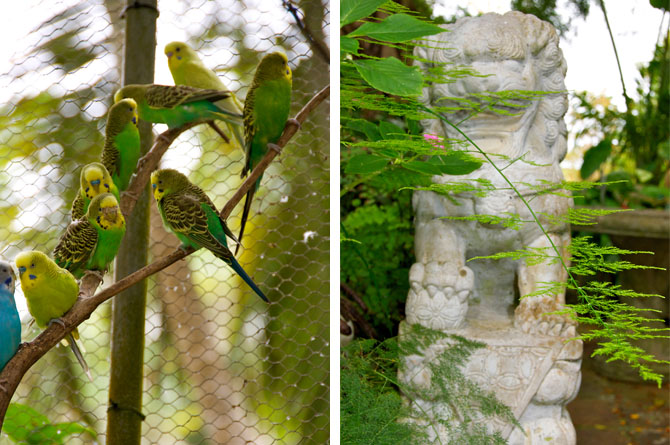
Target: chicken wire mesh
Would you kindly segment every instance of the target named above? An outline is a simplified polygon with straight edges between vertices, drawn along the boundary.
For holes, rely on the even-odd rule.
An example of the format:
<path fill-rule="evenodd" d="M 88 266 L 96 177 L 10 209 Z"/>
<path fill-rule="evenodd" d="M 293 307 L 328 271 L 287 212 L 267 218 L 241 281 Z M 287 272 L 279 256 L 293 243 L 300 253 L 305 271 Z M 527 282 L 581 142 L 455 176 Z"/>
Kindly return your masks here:
<path fill-rule="evenodd" d="M 264 303 L 221 261 L 203 249 L 149 278 L 146 310 L 142 410 L 142 443 L 202 443 L 259 444 L 326 443 L 328 439 L 329 142 L 328 103 L 319 106 L 266 172 L 253 206 L 238 260 L 270 298 L 270 305 Z M 50 254 L 69 221 L 69 208 L 78 185 L 80 166 L 99 159 L 104 138 L 105 117 L 114 91 L 120 86 L 125 31 L 122 16 L 126 3 L 120 0 L 36 1 L 24 2 L 13 18 L 24 36 L 13 43 L 18 49 L 0 80 L 5 104 L 0 110 L 0 257 L 12 261 L 19 251 L 36 249 Z M 314 52 L 281 1 L 196 0 L 158 0 L 155 83 L 173 84 L 162 48 L 174 39 L 187 42 L 242 100 L 259 59 L 265 53 L 279 49 L 286 53 L 293 71 L 292 116 L 329 81 L 328 64 Z M 86 434 L 69 438 L 66 443 L 105 443 L 110 367 L 111 300 L 100 306 L 79 328 L 94 382 L 89 382 L 66 347 L 55 347 L 27 372 L 12 400 L 44 413 L 52 423 L 75 421 L 96 431 L 95 439 Z M 177 168 L 206 191 L 220 209 L 241 183 L 242 149 L 227 145 L 207 126 L 199 126 L 182 134 L 161 161 L 161 167 Z M 328 41 L 329 7 L 327 1 L 309 0 L 294 2 L 315 37 Z M 172 252 L 180 243 L 163 228 L 154 201 L 151 205 L 149 261 Z M 23 341 L 33 340 L 40 329 L 27 326 L 30 319 L 20 288 L 16 298 L 23 324 Z M 241 202 L 227 221 L 236 234 L 239 229 Z M 114 280 L 108 272 L 103 286 Z M 158 124 L 153 133 L 166 130 Z M 3 432 L 0 442 L 9 441 Z"/>

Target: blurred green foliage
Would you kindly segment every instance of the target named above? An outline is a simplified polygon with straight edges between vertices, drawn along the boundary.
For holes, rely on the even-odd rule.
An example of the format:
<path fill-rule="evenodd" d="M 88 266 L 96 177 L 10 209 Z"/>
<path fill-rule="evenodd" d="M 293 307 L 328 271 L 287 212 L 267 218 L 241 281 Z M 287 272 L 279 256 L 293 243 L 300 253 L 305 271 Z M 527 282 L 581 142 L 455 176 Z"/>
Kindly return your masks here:
<path fill-rule="evenodd" d="M 47 444 L 58 445 L 67 443 L 71 436 L 85 434 L 93 440 L 97 439 L 95 431 L 75 422 L 51 423 L 47 417 L 39 412 L 25 405 L 17 403 L 11 403 L 6 413 L 3 425 L 3 433 L 7 435 L 15 443 L 35 445 Z"/>
<path fill-rule="evenodd" d="M 590 191 L 584 195 L 586 204 L 636 208 L 662 208 L 670 205 L 670 53 L 668 44 L 670 33 L 666 27 L 664 40 L 655 49 L 653 59 L 639 69 L 640 77 L 637 83 L 637 100 L 629 100 L 625 111 L 619 111 L 616 106 L 602 98 L 597 98 L 586 92 L 575 94 L 579 103 L 574 115 L 581 130 L 576 136 L 578 142 L 583 137 L 601 139 L 585 152 L 580 173 L 583 179 L 592 178 L 599 181 L 615 182 Z"/>

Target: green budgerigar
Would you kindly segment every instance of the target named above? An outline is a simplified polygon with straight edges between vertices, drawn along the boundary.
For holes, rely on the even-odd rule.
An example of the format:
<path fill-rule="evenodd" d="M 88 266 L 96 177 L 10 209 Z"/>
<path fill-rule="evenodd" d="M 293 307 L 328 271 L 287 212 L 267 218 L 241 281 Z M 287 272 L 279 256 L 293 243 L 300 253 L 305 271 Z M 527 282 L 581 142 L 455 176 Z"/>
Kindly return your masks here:
<path fill-rule="evenodd" d="M 80 187 L 76 197 L 72 204 L 71 215 L 73 221 L 83 218 L 87 211 L 91 200 L 100 194 L 105 193 L 112 193 L 119 200 L 119 191 L 107 169 L 102 163 L 95 162 L 85 165 L 82 169 L 80 175 Z"/>
<path fill-rule="evenodd" d="M 175 234 L 185 247 L 190 247 L 197 249 L 204 247 L 228 264 L 263 300 L 267 302 L 267 298 L 244 270 L 234 257 L 227 244 L 227 235 L 235 241 L 235 237 L 219 214 L 215 206 L 203 190 L 191 183 L 185 175 L 173 169 L 165 169 L 152 172 L 151 181 L 153 192 L 157 205 L 165 226 Z"/>
<path fill-rule="evenodd" d="M 188 123 L 197 122 L 206 122 L 214 120 L 221 120 L 235 124 L 240 122 L 242 117 L 238 114 L 232 113 L 220 107 L 216 103 L 229 97 L 229 92 L 210 89 L 201 89 L 181 85 L 171 86 L 151 84 L 139 85 L 134 84 L 124 86 L 116 92 L 114 98 L 117 103 L 126 98 L 133 98 L 137 104 L 140 119 L 154 123 L 166 123 L 170 129 L 176 128 Z"/>
<path fill-rule="evenodd" d="M 53 253 L 56 264 L 68 270 L 77 278 L 81 278 L 87 270 L 99 271 L 104 272 L 117 253 L 126 229 L 125 220 L 120 211 L 118 201 L 112 193 L 103 193 L 92 199 L 85 217 L 69 224 Z"/>
<path fill-rule="evenodd" d="M 184 85 L 197 88 L 218 90 L 223 91 L 230 91 L 227 87 L 215 72 L 205 66 L 195 51 L 183 42 L 175 41 L 166 45 L 164 51 L 168 61 L 168 65 L 174 81 L 176 85 Z M 242 106 L 234 93 L 230 92 L 229 97 L 217 102 L 216 105 L 232 114 L 242 116 Z M 239 124 L 227 123 L 228 129 L 235 136 L 241 147 L 245 144 L 240 129 L 242 123 L 240 119 Z"/>
<path fill-rule="evenodd" d="M 140 138 L 138 126 L 138 116 L 137 103 L 131 98 L 119 100 L 110 108 L 107 119 L 105 141 L 102 154 L 102 162 L 109 172 L 120 192 L 127 189 L 132 175 L 136 168 L 141 153 L 140 144 Z"/>
<path fill-rule="evenodd" d="M 246 176 L 260 161 L 266 153 L 268 144 L 274 144 L 279 140 L 289 116 L 292 85 L 292 75 L 286 55 L 276 52 L 264 56 L 256 70 L 253 80 L 246 97 L 243 111 L 246 160 L 242 173 L 242 177 Z M 241 243 L 254 194 L 259 189 L 262 175 L 255 184 L 247 193 L 244 206 L 239 237 Z"/>
<path fill-rule="evenodd" d="M 54 322 L 62 324 L 60 318 L 73 306 L 77 299 L 79 291 L 79 286 L 74 276 L 66 270 L 60 267 L 41 251 L 27 251 L 19 254 L 15 259 L 15 263 L 18 269 L 21 285 L 28 308 L 38 327 L 44 328 Z M 75 356 L 90 380 L 92 379 L 89 369 L 75 340 L 79 335 L 76 327 L 66 338 Z"/>

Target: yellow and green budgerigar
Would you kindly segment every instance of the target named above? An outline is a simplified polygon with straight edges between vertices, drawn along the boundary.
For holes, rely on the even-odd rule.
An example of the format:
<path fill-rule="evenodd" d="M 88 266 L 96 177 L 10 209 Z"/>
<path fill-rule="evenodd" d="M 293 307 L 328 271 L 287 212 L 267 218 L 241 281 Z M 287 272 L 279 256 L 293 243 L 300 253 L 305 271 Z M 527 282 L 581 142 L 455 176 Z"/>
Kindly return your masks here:
<path fill-rule="evenodd" d="M 71 216 L 73 221 L 83 218 L 88 210 L 89 205 L 91 200 L 100 194 L 105 193 L 112 193 L 119 200 L 119 191 L 109 172 L 102 163 L 95 162 L 85 165 L 82 169 L 80 175 L 80 187 L 71 208 Z"/>
<path fill-rule="evenodd" d="M 244 120 L 246 161 L 242 173 L 242 177 L 246 176 L 260 161 L 266 153 L 268 144 L 274 144 L 279 140 L 289 116 L 292 85 L 292 75 L 286 55 L 276 52 L 263 57 L 255 73 L 253 80 L 246 97 L 243 112 Z M 241 243 L 254 194 L 259 188 L 262 176 L 249 191 L 246 196 L 241 223 L 240 233 L 238 238 Z"/>
<path fill-rule="evenodd" d="M 254 291 L 260 297 L 267 302 L 267 298 L 244 270 L 228 248 L 227 236 L 234 240 L 234 235 L 220 216 L 214 204 L 201 188 L 191 183 L 187 177 L 176 170 L 170 169 L 162 169 L 153 172 L 151 178 L 152 189 L 160 213 L 165 226 L 176 235 L 184 247 L 191 247 L 195 249 L 206 248 L 232 268 Z"/>
<path fill-rule="evenodd" d="M 205 89 L 211 89 L 225 91 L 229 91 L 227 87 L 215 72 L 206 67 L 196 52 L 185 43 L 177 40 L 166 45 L 164 51 L 168 61 L 168 65 L 174 81 L 176 85 L 183 85 Z M 234 93 L 230 92 L 230 96 L 216 103 L 220 107 L 235 115 L 242 116 L 242 106 Z M 236 124 L 227 122 L 228 130 L 235 136 L 241 148 L 244 144 L 243 136 L 240 129 L 242 122 L 241 120 Z"/>
<path fill-rule="evenodd" d="M 56 264 L 68 270 L 77 278 L 81 278 L 87 270 L 104 272 L 117 253 L 126 229 L 125 219 L 121 213 L 117 199 L 112 193 L 103 193 L 92 199 L 85 217 L 69 224 L 53 253 Z"/>
<path fill-rule="evenodd" d="M 38 327 L 43 328 L 54 322 L 63 324 L 60 318 L 73 306 L 77 299 L 79 291 L 79 286 L 74 276 L 66 270 L 60 267 L 45 254 L 38 251 L 25 251 L 16 256 L 15 263 L 19 271 L 19 278 L 29 311 L 35 320 Z M 90 380 L 92 379 L 89 369 L 75 340 L 80 337 L 76 328 L 65 337 L 75 356 Z"/>
<path fill-rule="evenodd" d="M 215 120 L 221 120 L 235 124 L 239 124 L 242 116 L 222 108 L 216 103 L 230 97 L 230 92 L 211 89 L 203 89 L 180 85 L 171 86 L 152 84 L 131 84 L 123 87 L 117 91 L 114 97 L 115 103 L 127 98 L 132 98 L 136 102 L 140 119 L 149 122 L 167 124 L 170 129 L 179 127 L 188 123 L 194 123 L 209 122 Z"/>
<path fill-rule="evenodd" d="M 102 155 L 102 162 L 109 172 L 119 191 L 123 192 L 127 189 L 132 175 L 135 170 L 141 153 L 140 138 L 138 126 L 138 110 L 137 103 L 132 98 L 126 98 L 115 103 L 108 112 L 105 139 Z"/>

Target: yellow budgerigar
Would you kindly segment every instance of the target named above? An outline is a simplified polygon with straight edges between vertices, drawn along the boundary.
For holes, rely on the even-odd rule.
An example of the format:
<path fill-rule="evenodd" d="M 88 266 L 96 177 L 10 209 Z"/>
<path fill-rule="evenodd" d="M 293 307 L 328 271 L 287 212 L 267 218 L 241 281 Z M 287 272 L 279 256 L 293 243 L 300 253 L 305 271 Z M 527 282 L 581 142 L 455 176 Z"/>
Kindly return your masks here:
<path fill-rule="evenodd" d="M 15 263 L 19 271 L 20 282 L 28 308 L 38 327 L 44 328 L 53 322 L 63 324 L 60 318 L 69 311 L 76 301 L 79 293 L 79 286 L 74 276 L 66 270 L 60 267 L 45 254 L 38 251 L 27 251 L 19 254 L 15 259 Z M 92 379 L 89 369 L 75 341 L 79 336 L 76 327 L 66 338 L 75 356 L 90 380 Z"/>
<path fill-rule="evenodd" d="M 174 81 L 176 85 L 184 85 L 204 89 L 210 89 L 224 91 L 230 91 L 217 74 L 205 66 L 195 51 L 183 42 L 175 41 L 165 45 L 165 54 L 168 59 L 168 65 Z M 221 108 L 231 113 L 235 114 L 242 115 L 243 108 L 240 102 L 237 98 L 234 93 L 230 92 L 230 96 L 216 103 Z M 235 125 L 227 121 L 227 126 L 230 132 L 234 134 L 235 138 L 241 147 L 243 146 L 243 136 L 240 128 L 241 120 L 239 125 Z"/>

